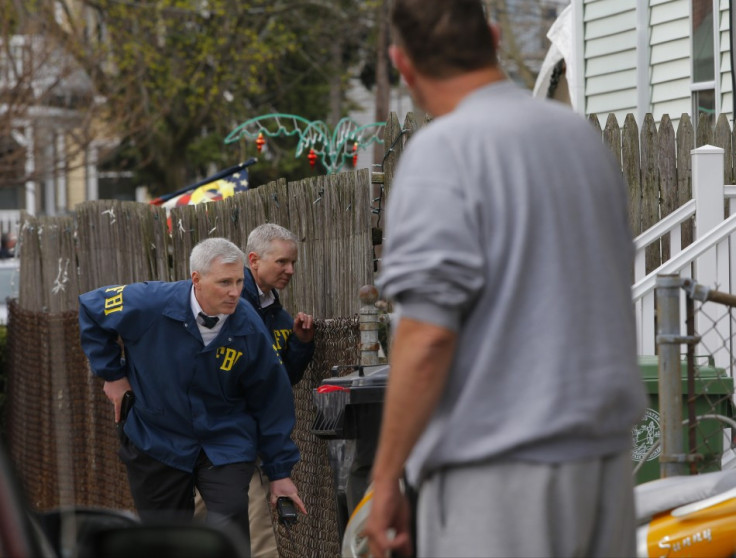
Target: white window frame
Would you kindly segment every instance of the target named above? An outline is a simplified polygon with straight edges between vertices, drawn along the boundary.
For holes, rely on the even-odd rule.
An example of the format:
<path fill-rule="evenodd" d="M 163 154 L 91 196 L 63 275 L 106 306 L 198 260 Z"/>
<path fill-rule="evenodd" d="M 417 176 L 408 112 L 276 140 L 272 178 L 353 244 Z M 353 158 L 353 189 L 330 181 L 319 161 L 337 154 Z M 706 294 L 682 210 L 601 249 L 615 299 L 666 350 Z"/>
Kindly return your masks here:
<path fill-rule="evenodd" d="M 714 94 L 714 111 L 713 121 L 716 122 L 720 114 L 721 110 L 720 101 L 721 97 L 720 78 L 720 37 L 719 33 L 720 9 L 720 4 L 719 0 L 711 0 L 713 13 L 713 63 L 714 79 L 709 81 L 695 82 L 691 81 L 690 92 L 691 116 L 693 125 L 696 129 L 699 118 L 698 108 L 695 101 L 695 93 L 701 91 L 713 90 Z M 693 16 L 692 9 L 694 0 L 690 0 L 689 5 L 689 18 L 691 35 L 690 40 L 690 50 L 691 54 L 690 65 L 690 69 L 691 80 L 694 73 L 694 65 L 695 61 L 693 44 L 692 29 Z"/>

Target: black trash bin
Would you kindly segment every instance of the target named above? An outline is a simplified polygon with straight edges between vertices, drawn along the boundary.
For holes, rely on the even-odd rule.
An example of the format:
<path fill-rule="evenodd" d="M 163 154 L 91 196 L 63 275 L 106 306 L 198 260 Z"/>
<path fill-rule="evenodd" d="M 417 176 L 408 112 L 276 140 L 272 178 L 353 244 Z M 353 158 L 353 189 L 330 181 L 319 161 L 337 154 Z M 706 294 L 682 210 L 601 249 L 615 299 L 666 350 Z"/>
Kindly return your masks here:
<path fill-rule="evenodd" d="M 353 366 L 337 366 L 332 368 L 333 377 L 324 379 L 313 391 L 317 414 L 311 430 L 317 437 L 328 440 L 328 452 L 330 464 L 334 474 L 339 540 L 343 539 L 344 531 L 351 514 L 367 489 L 377 444 L 389 369 L 389 365 Z M 354 372 L 345 373 L 348 369 Z"/>

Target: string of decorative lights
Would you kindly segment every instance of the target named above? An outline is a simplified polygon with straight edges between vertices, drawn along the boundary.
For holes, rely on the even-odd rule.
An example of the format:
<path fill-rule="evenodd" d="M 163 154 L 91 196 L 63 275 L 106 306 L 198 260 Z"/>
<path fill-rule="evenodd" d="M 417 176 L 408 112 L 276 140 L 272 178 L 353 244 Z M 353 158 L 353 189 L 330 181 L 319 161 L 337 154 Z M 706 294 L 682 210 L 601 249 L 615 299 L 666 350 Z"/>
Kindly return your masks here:
<path fill-rule="evenodd" d="M 230 144 L 244 138 L 255 141 L 259 154 L 267 142 L 266 138 L 298 136 L 299 140 L 295 152 L 297 158 L 306 152 L 309 163 L 313 168 L 319 159 L 328 174 L 334 174 L 340 171 L 348 161 L 352 161 L 353 166 L 357 165 L 358 151 L 366 148 L 374 143 L 384 143 L 380 136 L 385 126 L 385 122 L 376 122 L 361 126 L 349 117 L 342 118 L 331 131 L 328 125 L 322 120 L 311 121 L 297 115 L 278 113 L 272 113 L 247 120 L 235 128 L 224 140 L 225 144 Z"/>

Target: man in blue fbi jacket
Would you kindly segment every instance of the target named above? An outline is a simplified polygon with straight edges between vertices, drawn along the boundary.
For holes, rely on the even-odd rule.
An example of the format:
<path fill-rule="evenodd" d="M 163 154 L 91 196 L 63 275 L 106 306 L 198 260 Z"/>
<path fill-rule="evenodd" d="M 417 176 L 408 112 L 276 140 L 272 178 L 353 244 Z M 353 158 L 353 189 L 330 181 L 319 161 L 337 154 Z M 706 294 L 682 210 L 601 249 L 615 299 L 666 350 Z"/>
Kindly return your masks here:
<path fill-rule="evenodd" d="M 215 524 L 236 523 L 248 537 L 248 487 L 258 454 L 262 458 L 262 469 L 271 481 L 271 502 L 282 496 L 290 497 L 303 514 L 307 512 L 289 475 L 300 456 L 290 436 L 296 419 L 290 382 L 268 332 L 255 310 L 240 297 L 243 285 L 245 255 L 236 245 L 223 238 L 209 238 L 194 246 L 190 258 L 191 279 L 175 282 L 147 282 L 105 287 L 80 295 L 79 321 L 82 346 L 94 373 L 105 380 L 104 392 L 114 405 L 116 422 L 120 421 L 121 400 L 127 391 L 132 391 L 136 399 L 124 423 L 124 438 L 118 455 L 126 466 L 133 499 L 142 521 L 191 519 L 194 509 L 194 487 L 200 492 L 208 510 L 207 521 Z"/>
<path fill-rule="evenodd" d="M 295 271 L 298 239 L 291 231 L 274 223 L 265 223 L 253 229 L 249 234 L 246 247 L 248 266 L 244 271 L 244 286 L 242 295 L 258 312 L 267 328 L 271 332 L 277 349 L 287 371 L 291 384 L 295 385 L 301 380 L 313 356 L 315 349 L 313 319 L 312 315 L 299 311 L 294 318 L 282 307 L 278 291 L 287 287 Z"/>
<path fill-rule="evenodd" d="M 273 338 L 275 347 L 279 354 L 293 386 L 300 381 L 313 356 L 315 350 L 313 317 L 305 312 L 298 312 L 294 318 L 282 307 L 278 291 L 287 287 L 294 273 L 298 256 L 298 238 L 289 230 L 274 223 L 264 223 L 253 229 L 248 236 L 246 247 L 248 266 L 244 271 L 244 284 L 241 296 L 257 311 Z M 257 558 L 270 558 L 278 555 L 278 548 L 272 524 L 272 515 L 269 508 L 269 483 L 260 466 L 252 477 L 249 494 L 251 499 L 249 511 L 252 557 Z"/>

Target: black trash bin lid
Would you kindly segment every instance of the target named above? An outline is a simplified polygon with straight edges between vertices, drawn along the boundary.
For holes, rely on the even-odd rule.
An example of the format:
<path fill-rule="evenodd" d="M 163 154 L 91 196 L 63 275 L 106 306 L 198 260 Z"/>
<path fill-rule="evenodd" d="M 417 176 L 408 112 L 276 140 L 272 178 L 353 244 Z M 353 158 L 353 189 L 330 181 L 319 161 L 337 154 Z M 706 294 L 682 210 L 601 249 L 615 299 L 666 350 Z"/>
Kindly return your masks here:
<path fill-rule="evenodd" d="M 335 376 L 321 380 L 321 386 L 332 385 L 348 388 L 371 387 L 385 387 L 388 379 L 389 365 L 383 364 L 382 365 L 362 366 L 357 365 L 351 366 L 336 366 L 331 370 L 336 373 L 347 368 L 354 368 L 355 372 L 341 376 Z"/>

